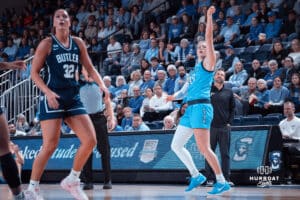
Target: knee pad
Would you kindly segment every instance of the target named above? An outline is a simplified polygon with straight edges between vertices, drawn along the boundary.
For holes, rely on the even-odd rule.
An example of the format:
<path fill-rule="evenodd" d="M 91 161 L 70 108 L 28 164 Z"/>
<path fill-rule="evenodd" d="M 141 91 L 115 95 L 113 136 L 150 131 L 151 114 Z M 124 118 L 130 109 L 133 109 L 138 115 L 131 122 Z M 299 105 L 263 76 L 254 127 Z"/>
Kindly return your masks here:
<path fill-rule="evenodd" d="M 8 184 L 10 188 L 16 188 L 21 185 L 20 177 L 18 173 L 18 169 L 15 161 L 11 153 L 8 153 L 8 154 L 1 156 L 0 159 L 2 170 L 4 178 Z"/>

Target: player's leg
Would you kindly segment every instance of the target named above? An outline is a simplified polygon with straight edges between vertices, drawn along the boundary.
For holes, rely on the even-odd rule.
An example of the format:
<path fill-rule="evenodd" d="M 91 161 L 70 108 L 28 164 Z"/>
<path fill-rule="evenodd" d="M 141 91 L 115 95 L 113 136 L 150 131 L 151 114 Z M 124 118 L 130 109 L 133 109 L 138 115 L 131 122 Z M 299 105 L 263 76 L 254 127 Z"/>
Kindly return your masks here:
<path fill-rule="evenodd" d="M 195 129 L 194 130 L 194 134 L 196 142 L 200 152 L 202 153 L 209 164 L 210 166 L 213 170 L 216 176 L 217 183 L 214 185 L 213 189 L 209 192 L 207 193 L 212 194 L 221 194 L 221 193 L 229 190 L 230 188 L 229 184 L 226 182 L 220 167 L 220 165 L 217 157 L 210 147 L 210 140 L 209 129 L 199 128 Z"/>
<path fill-rule="evenodd" d="M 171 147 L 171 148 L 176 154 L 179 158 L 182 161 L 189 171 L 189 172 L 192 177 L 189 185 L 186 189 L 185 191 L 191 191 L 191 190 L 205 182 L 206 178 L 200 173 L 199 172 L 194 162 L 190 153 L 185 147 L 185 145 L 188 141 L 193 135 L 193 130 L 190 128 L 183 126 L 179 125 L 176 130 L 172 140 Z"/>
<path fill-rule="evenodd" d="M 87 196 L 80 187 L 80 178 L 79 180 L 80 173 L 83 167 L 91 153 L 93 149 L 96 144 L 96 140 L 95 131 L 92 122 L 87 114 L 79 114 L 81 115 L 76 115 L 66 118 L 65 121 L 68 125 L 75 133 L 79 139 L 81 144 L 80 145 L 75 156 L 72 169 L 70 173 L 61 183 L 62 188 L 71 193 L 75 198 L 80 199 L 84 199 L 88 200 Z"/>
<path fill-rule="evenodd" d="M 9 149 L 9 132 L 7 124 L 5 117 L 1 111 L 0 118 L 0 128 L 1 132 L 0 133 L 0 161 L 3 174 L 3 175 L 11 190 L 14 196 L 23 195 L 21 191 L 21 183 L 16 163 Z"/>
<path fill-rule="evenodd" d="M 60 131 L 62 120 L 60 119 L 50 119 L 46 120 L 43 120 L 39 123 L 41 123 L 42 135 L 43 141 L 41 150 L 38 154 L 33 163 L 30 181 L 29 184 L 28 189 L 25 193 L 34 196 L 33 200 L 34 199 L 43 199 L 42 195 L 40 193 L 40 189 L 39 185 L 41 177 L 43 173 L 48 161 L 53 153 L 57 147 L 59 141 L 60 135 Z"/>

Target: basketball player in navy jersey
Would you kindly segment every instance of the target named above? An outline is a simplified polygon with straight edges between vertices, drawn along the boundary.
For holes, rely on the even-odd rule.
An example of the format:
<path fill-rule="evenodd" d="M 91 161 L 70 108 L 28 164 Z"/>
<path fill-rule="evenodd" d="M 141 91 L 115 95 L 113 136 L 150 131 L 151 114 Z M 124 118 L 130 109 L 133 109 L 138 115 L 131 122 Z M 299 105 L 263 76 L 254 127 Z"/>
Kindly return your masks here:
<path fill-rule="evenodd" d="M 7 122 L 4 114 L 3 113 L 2 109 L 0 107 L 0 162 L 1 166 L 3 174 L 3 175 L 11 190 L 14 196 L 14 200 L 23 200 L 27 199 L 22 191 L 21 187 L 21 183 L 16 163 L 11 153 L 9 146 L 10 141 L 9 136 L 9 132 Z M 1 70 L 8 69 L 25 69 L 26 67 L 25 62 L 21 61 L 15 61 L 13 62 L 0 62 L 0 68 Z"/>
<path fill-rule="evenodd" d="M 83 167 L 96 144 L 96 139 L 94 127 L 79 97 L 79 77 L 78 73 L 81 71 L 81 67 L 85 68 L 89 75 L 97 84 L 101 91 L 105 93 L 105 98 L 109 98 L 109 93 L 100 76 L 93 66 L 84 43 L 80 38 L 76 37 L 70 36 L 70 18 L 66 10 L 62 9 L 57 9 L 54 14 L 53 21 L 54 34 L 41 41 L 37 48 L 32 64 L 31 76 L 38 88 L 42 91 L 42 95 L 40 96 L 39 117 L 41 124 L 43 140 L 43 145 L 33 164 L 29 186 L 27 191 L 32 193 L 35 199 L 44 199 L 40 193 L 39 184 L 40 179 L 48 161 L 58 144 L 60 136 L 60 130 L 63 119 L 74 132 L 75 132 L 81 143 L 75 156 L 72 168 L 70 173 L 61 183 L 62 188 L 70 193 L 77 199 L 84 200 L 88 200 L 87 196 L 80 187 L 80 173 Z M 47 73 L 44 81 L 40 76 L 40 71 L 44 66 Z"/>

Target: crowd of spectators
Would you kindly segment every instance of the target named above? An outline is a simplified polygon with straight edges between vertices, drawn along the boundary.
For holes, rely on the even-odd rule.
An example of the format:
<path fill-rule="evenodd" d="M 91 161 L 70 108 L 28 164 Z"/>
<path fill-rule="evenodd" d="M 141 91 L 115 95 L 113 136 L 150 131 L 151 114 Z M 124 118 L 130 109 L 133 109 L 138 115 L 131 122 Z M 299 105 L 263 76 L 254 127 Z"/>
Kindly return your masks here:
<path fill-rule="evenodd" d="M 214 41 L 217 58 L 217 68 L 223 67 L 226 72 L 226 87 L 232 88 L 237 102 L 236 115 L 260 114 L 265 115 L 274 112 L 283 113 L 283 103 L 286 97 L 292 99 L 295 104 L 296 112 L 300 112 L 300 53 L 299 26 L 300 2 L 295 0 L 280 1 L 276 0 L 192 0 L 170 1 L 146 0 L 114 1 L 92 0 L 29 0 L 27 5 L 19 16 L 13 9 L 6 9 L 0 19 L 0 61 L 9 61 L 26 58 L 34 53 L 35 48 L 39 41 L 49 35 L 52 21 L 51 15 L 56 8 L 66 8 L 71 16 L 72 24 L 71 28 L 72 34 L 81 37 L 87 45 L 88 51 L 94 64 L 103 76 L 103 80 L 111 93 L 116 115 L 116 119 L 122 130 L 147 130 L 147 123 L 158 120 L 166 120 L 164 127 L 175 127 L 179 119 L 175 119 L 172 126 L 169 117 L 171 112 L 179 109 L 181 104 L 166 101 L 167 95 L 171 95 L 180 90 L 188 79 L 197 59 L 195 45 L 200 40 L 205 39 L 205 16 L 208 6 L 213 5 L 217 8 L 214 17 Z M 175 13 L 170 11 L 170 2 L 178 2 L 178 9 Z M 24 79 L 29 76 L 28 70 L 24 75 Z"/>

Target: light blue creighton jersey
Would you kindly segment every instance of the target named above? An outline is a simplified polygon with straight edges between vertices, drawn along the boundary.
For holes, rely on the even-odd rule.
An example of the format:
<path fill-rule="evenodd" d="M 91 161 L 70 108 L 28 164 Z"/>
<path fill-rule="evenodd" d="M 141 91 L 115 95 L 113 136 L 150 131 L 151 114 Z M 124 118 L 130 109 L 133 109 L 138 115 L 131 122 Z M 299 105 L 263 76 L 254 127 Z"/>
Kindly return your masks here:
<path fill-rule="evenodd" d="M 198 63 L 197 63 L 194 69 L 190 74 L 190 80 L 188 89 L 187 94 L 187 101 L 189 101 L 197 99 L 209 99 L 210 101 L 210 95 L 211 87 L 213 80 L 214 71 L 209 71 L 204 68 L 202 62 Z"/>
<path fill-rule="evenodd" d="M 50 55 L 47 56 L 46 61 L 46 72 L 45 81 L 49 88 L 56 89 L 70 88 L 79 86 L 78 79 L 78 73 L 81 69 L 80 60 L 80 50 L 78 46 L 71 36 L 69 36 L 69 47 L 67 48 L 62 45 L 54 35 L 51 35 L 52 39 L 52 47 Z"/>

